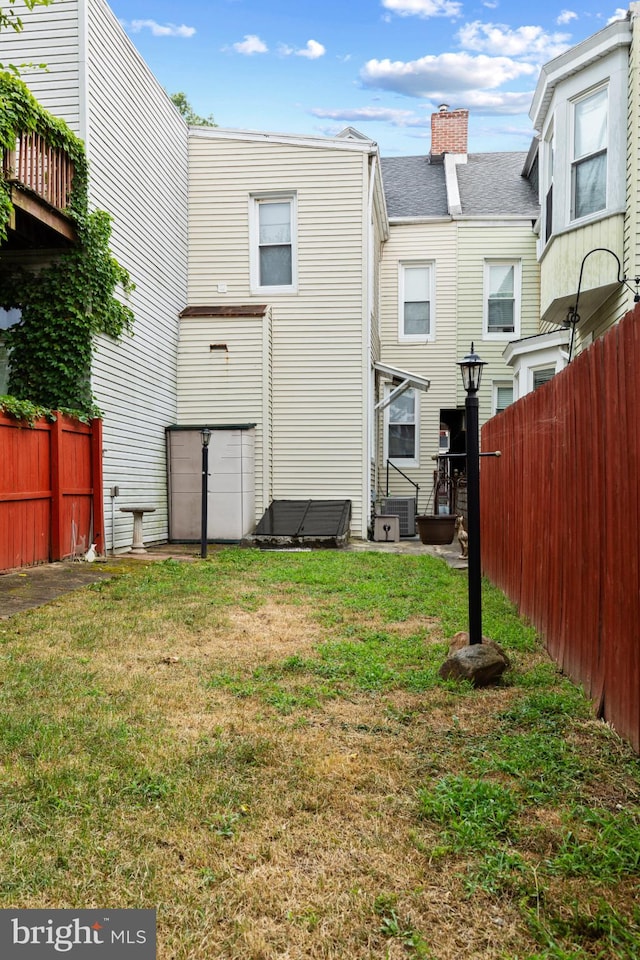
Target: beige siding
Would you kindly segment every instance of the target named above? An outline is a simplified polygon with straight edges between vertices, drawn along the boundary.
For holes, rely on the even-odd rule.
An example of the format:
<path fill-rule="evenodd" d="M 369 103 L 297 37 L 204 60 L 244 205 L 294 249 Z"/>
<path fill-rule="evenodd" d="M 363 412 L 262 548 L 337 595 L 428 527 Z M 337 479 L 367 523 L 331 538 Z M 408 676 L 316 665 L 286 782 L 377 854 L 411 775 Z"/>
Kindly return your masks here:
<path fill-rule="evenodd" d="M 420 466 L 403 468 L 408 477 L 420 485 L 419 509 L 424 509 L 432 488 L 434 463 L 431 457 L 437 453 L 441 409 L 456 407 L 456 330 L 457 240 L 455 223 L 398 224 L 391 226 L 389 240 L 384 249 L 381 271 L 380 295 L 382 362 L 431 379 L 431 386 L 427 392 L 419 392 L 420 416 Z M 422 344 L 399 342 L 398 333 L 399 263 L 406 260 L 425 260 L 435 262 L 435 341 Z M 385 492 L 385 467 L 383 455 L 384 414 L 380 413 L 378 427 L 378 495 Z M 412 496 L 412 487 L 391 470 L 390 489 L 393 495 Z"/>
<path fill-rule="evenodd" d="M 484 272 L 486 260 L 519 260 L 521 265 L 520 332 L 515 339 L 531 336 L 538 332 L 540 294 L 538 268 L 536 258 L 536 240 L 530 222 L 512 223 L 462 222 L 459 226 L 458 344 L 458 359 L 468 353 L 472 341 L 480 358 L 488 364 L 483 370 L 479 399 L 479 415 L 481 424 L 493 414 L 493 383 L 513 381 L 513 370 L 505 364 L 502 355 L 509 340 L 493 340 L 483 336 L 484 314 Z M 456 370 L 457 403 L 462 406 L 466 400 L 458 367 Z"/>
<path fill-rule="evenodd" d="M 197 319 L 189 318 L 181 321 L 178 363 L 178 422 L 183 425 L 256 425 L 256 521 L 270 503 L 269 443 L 270 378 L 269 374 L 270 318 L 209 318 Z M 211 344 L 224 345 L 226 349 L 211 350 Z"/>
<path fill-rule="evenodd" d="M 145 539 L 162 540 L 168 536 L 166 480 L 165 428 L 176 420 L 176 366 L 179 311 L 186 305 L 187 233 L 187 127 L 133 46 L 104 0 L 57 1 L 50 7 L 39 7 L 24 16 L 25 32 L 20 37 L 19 60 L 45 60 L 55 67 L 50 73 L 27 72 L 25 78 L 41 101 L 53 114 L 64 117 L 79 134 L 88 136 L 91 204 L 108 211 L 113 217 L 112 251 L 137 285 L 130 302 L 136 317 L 134 336 L 116 343 L 102 336 L 97 342 L 92 385 L 104 417 L 105 516 L 108 546 L 112 544 L 110 487 L 119 485 L 121 499 L 117 504 L 153 503 L 157 511 L 145 519 Z M 131 518 L 116 511 L 115 546 L 131 545 Z M 0 40 L 3 58 L 5 33 Z"/>
<path fill-rule="evenodd" d="M 366 529 L 363 507 L 363 467 L 367 454 L 366 404 L 367 278 L 366 248 L 367 152 L 321 148 L 293 143 L 247 141 L 192 134 L 190 139 L 190 234 L 189 303 L 198 304 L 267 303 L 272 309 L 272 493 L 274 498 L 349 498 L 353 503 L 352 532 L 360 537 Z M 281 295 L 251 295 L 249 213 L 251 195 L 272 191 L 296 191 L 298 292 Z M 183 389 L 198 391 L 196 381 Z M 220 284 L 226 285 L 226 293 L 217 292 Z"/>

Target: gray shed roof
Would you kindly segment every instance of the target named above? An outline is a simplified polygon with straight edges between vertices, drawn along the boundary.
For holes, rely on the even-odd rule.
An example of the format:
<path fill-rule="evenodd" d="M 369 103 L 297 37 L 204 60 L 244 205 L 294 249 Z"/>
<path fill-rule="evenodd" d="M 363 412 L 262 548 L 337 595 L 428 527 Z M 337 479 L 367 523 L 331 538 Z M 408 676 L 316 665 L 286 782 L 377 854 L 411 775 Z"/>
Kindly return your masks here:
<path fill-rule="evenodd" d="M 491 153 L 469 154 L 467 163 L 456 166 L 463 216 L 507 216 L 520 215 L 526 218 L 537 219 L 539 212 L 539 206 L 532 186 L 521 174 L 528 156 L 526 152 Z"/>
<path fill-rule="evenodd" d="M 468 154 L 467 163 L 457 164 L 456 169 L 463 216 L 478 217 L 522 216 L 527 219 L 537 219 L 539 208 L 533 187 L 521 174 L 527 158 L 526 152 Z M 448 210 L 444 166 L 442 162 L 431 163 L 428 156 L 382 158 L 382 172 L 389 219 L 412 217 L 442 217 L 448 215 Z"/>
<path fill-rule="evenodd" d="M 446 217 L 448 213 L 444 168 L 442 163 L 430 163 L 428 156 L 381 158 L 381 164 L 388 215 L 391 219 L 401 217 Z"/>

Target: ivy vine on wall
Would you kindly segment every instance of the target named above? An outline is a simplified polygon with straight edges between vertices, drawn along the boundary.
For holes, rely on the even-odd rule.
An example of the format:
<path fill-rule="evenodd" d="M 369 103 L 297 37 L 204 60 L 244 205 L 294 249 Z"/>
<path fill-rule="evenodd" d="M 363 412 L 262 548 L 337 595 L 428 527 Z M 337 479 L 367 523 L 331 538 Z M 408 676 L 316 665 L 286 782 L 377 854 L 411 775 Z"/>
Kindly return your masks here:
<path fill-rule="evenodd" d="M 45 111 L 19 78 L 6 71 L 0 71 L 0 149 L 13 150 L 19 132 L 39 133 L 51 146 L 64 149 L 73 162 L 75 171 L 67 214 L 76 225 L 77 243 L 40 266 L 25 268 L 14 255 L 2 257 L 2 245 L 6 241 L 12 208 L 8 183 L 0 168 L 0 304 L 5 309 L 20 308 L 21 320 L 5 332 L 4 340 L 9 356 L 9 395 L 45 408 L 76 411 L 85 416 L 98 415 L 91 389 L 91 368 L 94 338 L 99 333 L 116 339 L 132 331 L 133 312 L 114 295 L 118 289 L 127 295 L 135 288 L 128 273 L 110 252 L 111 218 L 105 211 L 88 211 L 88 171 L 84 145 L 63 122 Z"/>

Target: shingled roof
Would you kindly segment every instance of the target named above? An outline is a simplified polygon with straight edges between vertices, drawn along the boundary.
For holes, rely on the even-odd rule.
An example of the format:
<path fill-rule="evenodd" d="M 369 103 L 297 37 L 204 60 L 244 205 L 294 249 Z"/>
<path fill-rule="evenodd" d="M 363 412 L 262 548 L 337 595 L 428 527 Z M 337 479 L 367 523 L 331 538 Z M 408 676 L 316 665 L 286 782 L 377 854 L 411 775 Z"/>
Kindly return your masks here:
<path fill-rule="evenodd" d="M 381 158 L 381 166 L 389 219 L 408 217 L 446 217 L 448 213 L 444 167 L 442 163 L 431 163 L 428 156 Z"/>
<path fill-rule="evenodd" d="M 537 219 L 539 209 L 533 186 L 521 175 L 527 156 L 525 152 L 469 154 L 466 163 L 455 164 L 463 216 L 479 217 L 521 216 L 526 219 Z M 382 158 L 382 172 L 389 219 L 443 217 L 449 214 L 443 162 L 431 162 L 428 156 Z"/>
<path fill-rule="evenodd" d="M 520 216 L 533 219 L 538 218 L 539 208 L 533 188 L 527 179 L 521 175 L 527 156 L 527 152 L 489 153 L 469 154 L 467 163 L 456 166 L 463 216 Z"/>

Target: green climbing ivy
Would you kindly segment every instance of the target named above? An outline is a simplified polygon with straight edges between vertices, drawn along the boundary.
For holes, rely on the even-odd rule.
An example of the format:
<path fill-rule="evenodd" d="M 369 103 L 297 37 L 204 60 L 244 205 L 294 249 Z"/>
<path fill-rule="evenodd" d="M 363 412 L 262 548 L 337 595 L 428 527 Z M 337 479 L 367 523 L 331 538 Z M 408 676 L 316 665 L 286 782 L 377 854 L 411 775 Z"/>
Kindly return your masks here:
<path fill-rule="evenodd" d="M 105 333 L 115 339 L 132 330 L 133 312 L 115 296 L 117 289 L 128 295 L 134 288 L 128 273 L 110 252 L 111 218 L 105 211 L 88 211 L 88 171 L 84 145 L 63 122 L 45 111 L 20 79 L 6 71 L 0 71 L 0 148 L 13 149 L 18 133 L 28 131 L 39 133 L 52 146 L 64 149 L 73 161 L 75 172 L 67 214 L 74 222 L 78 239 L 75 245 L 55 256 L 54 261 L 29 269 L 6 257 L 0 272 L 0 307 L 21 309 L 21 320 L 3 334 L 10 362 L 8 391 L 14 397 L 46 408 L 75 410 L 85 415 L 97 415 L 90 383 L 94 336 Z M 6 240 L 12 209 L 8 184 L 0 170 L 0 245 Z"/>

